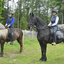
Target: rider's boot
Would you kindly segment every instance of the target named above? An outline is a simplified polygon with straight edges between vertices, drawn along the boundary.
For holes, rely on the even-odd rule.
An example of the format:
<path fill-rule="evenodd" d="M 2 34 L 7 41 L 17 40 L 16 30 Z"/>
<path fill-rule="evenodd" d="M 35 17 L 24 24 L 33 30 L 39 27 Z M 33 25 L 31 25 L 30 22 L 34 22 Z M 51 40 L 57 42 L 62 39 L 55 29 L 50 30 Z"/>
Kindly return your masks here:
<path fill-rule="evenodd" d="M 56 46 L 56 43 L 54 42 L 53 41 L 52 45 Z"/>
<path fill-rule="evenodd" d="M 13 45 L 13 33 L 12 33 L 10 39 L 11 41 L 10 45 Z"/>
<path fill-rule="evenodd" d="M 11 41 L 10 45 L 13 45 L 13 42 Z"/>

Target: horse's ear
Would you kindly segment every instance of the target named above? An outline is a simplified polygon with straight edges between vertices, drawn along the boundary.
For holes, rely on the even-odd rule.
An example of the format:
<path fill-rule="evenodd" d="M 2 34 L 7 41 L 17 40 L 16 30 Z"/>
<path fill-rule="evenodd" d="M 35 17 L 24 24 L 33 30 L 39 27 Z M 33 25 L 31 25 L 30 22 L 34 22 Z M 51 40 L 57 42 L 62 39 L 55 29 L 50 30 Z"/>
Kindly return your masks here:
<path fill-rule="evenodd" d="M 34 16 L 33 12 L 32 15 L 33 16 Z"/>
<path fill-rule="evenodd" d="M 31 12 L 30 15 L 31 17 Z"/>

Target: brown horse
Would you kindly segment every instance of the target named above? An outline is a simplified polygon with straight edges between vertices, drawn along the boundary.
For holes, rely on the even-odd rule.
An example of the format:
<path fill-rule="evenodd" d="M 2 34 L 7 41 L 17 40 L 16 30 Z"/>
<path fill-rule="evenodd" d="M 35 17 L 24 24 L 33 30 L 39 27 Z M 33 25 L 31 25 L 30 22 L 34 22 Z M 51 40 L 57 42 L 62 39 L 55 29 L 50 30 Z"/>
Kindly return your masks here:
<path fill-rule="evenodd" d="M 1 27 L 0 32 L 0 38 L 1 50 L 1 54 L 0 52 L 1 57 L 3 57 L 3 53 L 4 43 L 6 42 L 10 42 L 10 39 L 8 35 L 8 30 L 10 29 L 5 29 L 5 28 L 1 23 L 0 25 L 0 29 Z M 23 49 L 23 34 L 22 30 L 18 28 L 14 28 L 13 39 L 13 41 L 17 40 L 20 45 L 20 52 L 18 53 L 21 53 Z M 2 27 L 3 27 L 3 28 L 2 29 Z"/>

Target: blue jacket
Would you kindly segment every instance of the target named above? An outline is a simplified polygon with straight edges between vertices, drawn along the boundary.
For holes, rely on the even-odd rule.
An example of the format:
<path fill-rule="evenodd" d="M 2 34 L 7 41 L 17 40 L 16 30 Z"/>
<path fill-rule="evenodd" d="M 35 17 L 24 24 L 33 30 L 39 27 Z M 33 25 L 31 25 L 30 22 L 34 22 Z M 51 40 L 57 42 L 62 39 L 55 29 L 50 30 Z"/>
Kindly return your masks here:
<path fill-rule="evenodd" d="M 15 20 L 15 19 L 16 18 L 12 17 L 10 19 L 10 16 L 7 20 L 6 24 L 11 26 L 12 28 Z"/>

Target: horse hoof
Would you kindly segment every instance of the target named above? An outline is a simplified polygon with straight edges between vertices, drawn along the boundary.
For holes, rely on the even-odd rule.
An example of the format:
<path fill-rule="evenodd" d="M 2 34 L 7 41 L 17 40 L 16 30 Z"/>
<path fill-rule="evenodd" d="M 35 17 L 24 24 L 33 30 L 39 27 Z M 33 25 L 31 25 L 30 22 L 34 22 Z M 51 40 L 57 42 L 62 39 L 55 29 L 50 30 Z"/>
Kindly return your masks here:
<path fill-rule="evenodd" d="M 39 61 L 45 62 L 41 59 Z"/>
<path fill-rule="evenodd" d="M 19 54 L 21 54 L 20 51 Z"/>
<path fill-rule="evenodd" d="M 47 59 L 40 58 L 42 59 L 39 60 L 43 62 L 47 61 Z"/>
<path fill-rule="evenodd" d="M 18 53 L 21 54 L 21 52 Z"/>
<path fill-rule="evenodd" d="M 2 56 L 0 56 L 0 57 L 4 57 Z"/>

